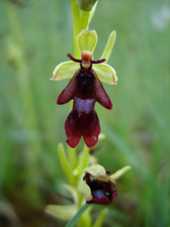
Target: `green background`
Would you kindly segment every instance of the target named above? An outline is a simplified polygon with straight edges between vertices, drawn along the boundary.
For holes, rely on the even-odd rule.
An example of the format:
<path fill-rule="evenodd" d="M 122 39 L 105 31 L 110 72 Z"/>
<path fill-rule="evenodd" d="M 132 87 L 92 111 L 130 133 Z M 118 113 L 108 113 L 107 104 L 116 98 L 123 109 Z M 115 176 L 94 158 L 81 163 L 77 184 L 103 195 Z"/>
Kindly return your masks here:
<path fill-rule="evenodd" d="M 170 2 L 165 0 L 128 0 L 99 0 L 96 12 L 90 25 L 90 29 L 95 29 L 98 35 L 98 42 L 94 55 L 94 59 L 99 59 L 105 46 L 108 37 L 112 30 L 116 30 L 117 38 L 111 57 L 108 63 L 116 69 L 119 80 L 117 86 L 103 84 L 113 103 L 113 110 L 109 111 L 96 103 L 96 110 L 100 119 L 102 132 L 106 135 L 106 139 L 98 142 L 97 146 L 98 150 L 95 155 L 103 166 L 112 173 L 126 165 L 131 165 L 132 170 L 117 181 L 118 196 L 112 204 L 108 206 L 109 212 L 104 224 L 105 227 L 170 227 L 170 212 L 169 208 L 170 200 L 170 74 Z M 6 227 L 11 226 L 26 226 L 30 227 L 43 226 L 64 226 L 64 222 L 59 221 L 43 213 L 45 205 L 50 203 L 63 204 L 64 202 L 60 195 L 61 185 L 65 180 L 58 158 L 57 147 L 59 142 L 65 143 L 64 123 L 69 111 L 69 104 L 61 106 L 56 106 L 56 99 L 69 80 L 59 81 L 50 81 L 55 66 L 61 62 L 68 60 L 67 53 L 73 54 L 72 31 L 72 14 L 69 0 L 44 0 L 38 1 L 28 0 L 23 2 L 23 7 L 6 0 L 0 0 L 0 226 Z M 93 214 L 93 218 L 95 219 L 100 206 L 95 206 L 96 210 Z M 78 150 L 82 150 L 83 142 L 78 145 Z"/>

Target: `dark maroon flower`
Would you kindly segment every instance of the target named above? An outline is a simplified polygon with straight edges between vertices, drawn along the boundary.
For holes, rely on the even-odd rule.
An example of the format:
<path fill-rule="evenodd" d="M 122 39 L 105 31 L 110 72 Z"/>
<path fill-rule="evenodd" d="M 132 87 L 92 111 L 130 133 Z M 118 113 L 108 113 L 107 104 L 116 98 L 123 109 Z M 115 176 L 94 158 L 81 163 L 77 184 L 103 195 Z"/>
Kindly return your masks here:
<path fill-rule="evenodd" d="M 78 192 L 82 194 L 85 198 L 87 203 L 107 204 L 109 204 L 114 200 L 117 195 L 116 184 L 116 183 L 113 179 L 111 174 L 110 178 L 107 174 L 107 172 L 104 168 L 104 167 L 98 164 L 93 164 L 85 169 L 80 179 L 78 186 Z"/>
<path fill-rule="evenodd" d="M 92 64 L 97 64 L 101 63 L 105 61 L 105 59 L 98 60 L 94 61 L 92 59 L 92 54 L 88 51 L 83 51 L 81 55 L 81 60 L 75 59 L 68 53 L 68 57 L 75 62 L 80 63 L 80 67 L 75 73 L 73 77 L 70 81 L 66 88 L 62 91 L 57 100 L 57 104 L 64 104 L 68 102 L 73 99 L 73 108 L 66 120 L 65 125 L 65 129 L 67 137 L 66 141 L 70 147 L 75 148 L 80 140 L 82 135 L 87 146 L 90 147 L 94 146 L 97 142 L 100 131 L 100 127 L 99 120 L 97 114 L 94 109 L 95 103 L 97 101 L 104 107 L 108 109 L 112 109 L 112 105 L 111 101 L 99 79 L 96 73 L 92 68 Z"/>
<path fill-rule="evenodd" d="M 87 185 L 90 187 L 91 191 L 92 199 L 88 201 L 85 202 L 89 203 L 93 203 L 106 205 L 111 203 L 115 198 L 117 195 L 117 191 L 115 188 L 116 184 L 112 179 L 107 176 L 106 175 L 101 177 L 102 176 L 95 177 L 89 173 L 87 171 L 85 177 L 84 175 L 84 180 L 85 180 Z"/>

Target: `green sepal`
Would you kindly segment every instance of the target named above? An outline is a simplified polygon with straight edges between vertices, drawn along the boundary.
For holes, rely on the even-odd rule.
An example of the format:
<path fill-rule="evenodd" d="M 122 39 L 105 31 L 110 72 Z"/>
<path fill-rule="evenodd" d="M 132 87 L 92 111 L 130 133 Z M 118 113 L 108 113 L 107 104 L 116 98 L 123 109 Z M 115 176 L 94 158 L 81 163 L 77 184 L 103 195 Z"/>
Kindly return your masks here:
<path fill-rule="evenodd" d="M 99 64 L 93 65 L 93 69 L 96 73 L 100 80 L 108 84 L 116 85 L 118 80 L 117 75 L 116 77 L 116 72 L 113 67 L 112 67 L 109 65 L 105 63 L 101 63 L 103 64 Z"/>
<path fill-rule="evenodd" d="M 77 206 L 75 204 L 71 205 L 66 205 L 68 206 L 62 205 L 54 205 L 50 204 L 52 205 L 47 205 L 45 209 L 46 212 L 52 215 L 57 218 L 59 218 L 59 219 L 68 221 L 69 220 L 77 213 Z"/>
<path fill-rule="evenodd" d="M 49 80 L 61 80 L 73 77 L 76 71 L 80 68 L 80 64 L 76 63 L 72 61 L 66 61 L 61 63 L 56 66 L 53 72 L 53 77 Z"/>
<path fill-rule="evenodd" d="M 95 30 L 85 30 L 85 29 L 81 31 L 77 37 L 77 45 L 79 49 L 80 53 L 85 50 L 87 50 L 91 52 L 93 54 L 95 48 L 97 43 L 98 38 L 97 34 Z"/>
<path fill-rule="evenodd" d="M 73 187 L 67 184 L 63 184 L 62 186 L 68 191 L 69 191 L 69 192 L 71 195 L 74 203 L 77 204 L 78 204 L 78 197 L 77 190 Z"/>
<path fill-rule="evenodd" d="M 131 170 L 131 166 L 126 166 L 121 169 L 117 171 L 113 174 L 109 177 L 113 179 L 113 180 L 117 180 L 118 179 L 130 170 Z"/>
<path fill-rule="evenodd" d="M 104 221 L 106 215 L 108 211 L 108 209 L 106 208 L 104 208 L 97 217 L 97 218 L 95 222 L 92 227 L 102 227 L 102 225 Z"/>
<path fill-rule="evenodd" d="M 107 43 L 103 52 L 100 58 L 101 59 L 106 59 L 105 63 L 107 63 L 110 57 L 113 47 L 115 43 L 116 37 L 116 31 L 113 31 L 110 35 L 108 39 Z"/>

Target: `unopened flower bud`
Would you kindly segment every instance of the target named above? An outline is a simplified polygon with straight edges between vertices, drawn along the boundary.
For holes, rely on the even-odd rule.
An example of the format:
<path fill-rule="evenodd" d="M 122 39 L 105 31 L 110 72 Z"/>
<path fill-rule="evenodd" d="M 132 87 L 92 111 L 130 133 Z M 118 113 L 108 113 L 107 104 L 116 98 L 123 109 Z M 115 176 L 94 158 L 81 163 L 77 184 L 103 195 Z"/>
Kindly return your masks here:
<path fill-rule="evenodd" d="M 76 0 L 76 1 L 78 8 L 79 8 L 84 11 L 91 11 L 91 10 L 93 6 L 97 0 Z"/>

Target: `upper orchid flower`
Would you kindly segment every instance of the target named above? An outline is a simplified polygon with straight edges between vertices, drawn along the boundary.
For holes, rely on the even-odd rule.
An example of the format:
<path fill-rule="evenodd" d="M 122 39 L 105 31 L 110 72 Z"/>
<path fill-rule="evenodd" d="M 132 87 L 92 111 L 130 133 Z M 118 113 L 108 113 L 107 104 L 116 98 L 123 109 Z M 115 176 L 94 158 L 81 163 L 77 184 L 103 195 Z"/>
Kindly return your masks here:
<path fill-rule="evenodd" d="M 62 91 L 57 100 L 57 104 L 64 104 L 68 102 L 72 99 L 74 100 L 73 105 L 73 109 L 66 120 L 65 127 L 67 138 L 66 140 L 70 147 L 76 147 L 82 135 L 87 146 L 90 147 L 94 146 L 98 140 L 98 136 L 100 132 L 100 126 L 98 118 L 96 113 L 94 107 L 96 101 L 100 103 L 103 106 L 108 109 L 112 109 L 112 104 L 110 99 L 104 89 L 99 79 L 107 83 L 112 84 L 116 84 L 117 79 L 115 70 L 103 61 L 108 61 L 115 39 L 115 32 L 112 32 L 109 38 L 108 42 L 102 55 L 101 60 L 92 60 L 92 54 L 96 45 L 97 39 L 97 35 L 95 31 L 90 31 L 84 30 L 77 36 L 77 42 L 79 49 L 81 52 L 81 59 L 76 59 L 69 54 L 67 55 L 72 61 L 65 62 L 60 64 L 56 67 L 54 71 L 52 80 L 58 80 L 67 78 L 73 76 L 66 88 Z"/>

